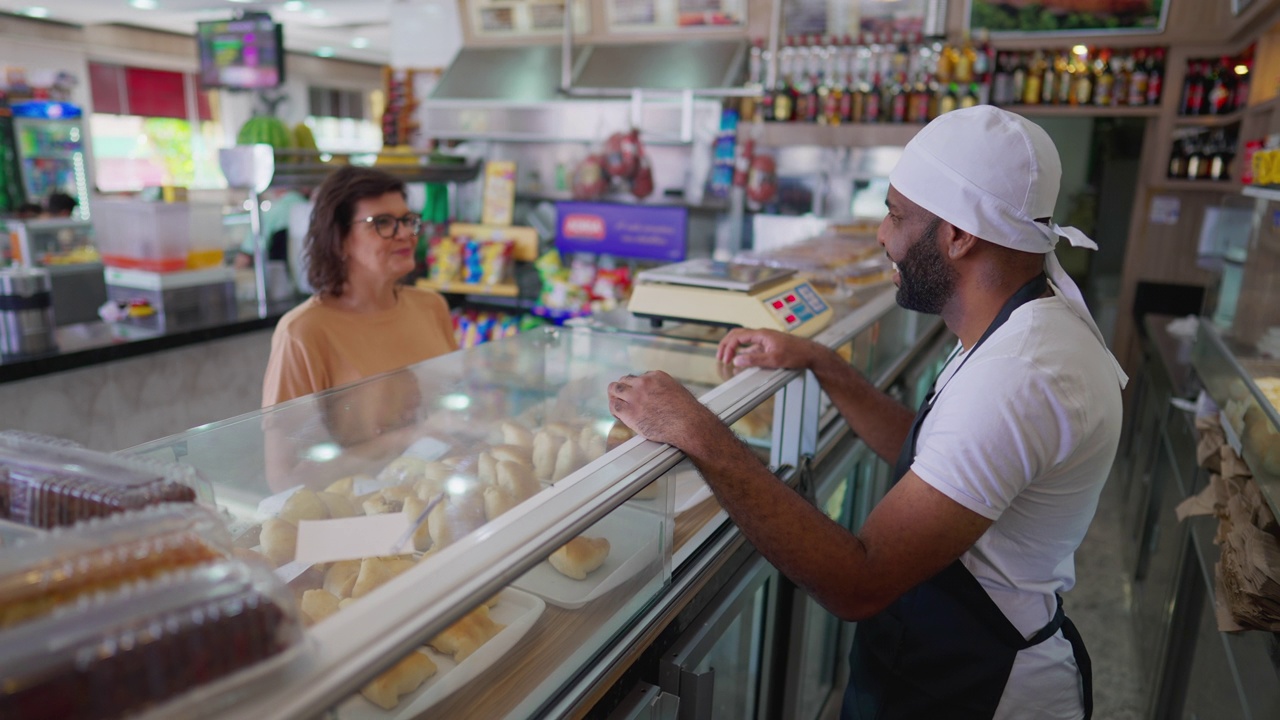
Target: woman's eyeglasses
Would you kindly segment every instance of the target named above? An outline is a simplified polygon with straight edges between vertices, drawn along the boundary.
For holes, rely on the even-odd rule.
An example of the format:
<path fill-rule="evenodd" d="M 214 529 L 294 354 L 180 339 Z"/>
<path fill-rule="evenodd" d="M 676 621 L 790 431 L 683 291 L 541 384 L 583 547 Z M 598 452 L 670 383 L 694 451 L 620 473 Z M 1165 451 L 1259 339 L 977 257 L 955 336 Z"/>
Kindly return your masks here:
<path fill-rule="evenodd" d="M 397 235 L 402 224 L 412 235 L 417 236 L 421 229 L 422 221 L 419 216 L 409 214 L 398 218 L 388 214 L 367 217 L 356 222 L 371 223 L 379 236 L 385 239 L 392 239 Z"/>

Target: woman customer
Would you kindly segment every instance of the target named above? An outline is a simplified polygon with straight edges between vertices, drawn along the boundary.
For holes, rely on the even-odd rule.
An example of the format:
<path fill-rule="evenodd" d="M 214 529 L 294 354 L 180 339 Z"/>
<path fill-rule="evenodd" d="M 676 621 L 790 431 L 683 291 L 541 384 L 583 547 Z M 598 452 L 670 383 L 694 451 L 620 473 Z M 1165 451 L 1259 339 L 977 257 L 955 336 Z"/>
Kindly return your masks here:
<path fill-rule="evenodd" d="M 263 407 L 417 363 L 458 349 L 447 304 L 440 294 L 403 285 L 400 281 L 413 270 L 420 219 L 407 208 L 404 182 L 388 174 L 374 169 L 346 166 L 331 174 L 317 190 L 306 240 L 307 277 L 316 294 L 282 318 L 274 333 L 263 389 Z"/>

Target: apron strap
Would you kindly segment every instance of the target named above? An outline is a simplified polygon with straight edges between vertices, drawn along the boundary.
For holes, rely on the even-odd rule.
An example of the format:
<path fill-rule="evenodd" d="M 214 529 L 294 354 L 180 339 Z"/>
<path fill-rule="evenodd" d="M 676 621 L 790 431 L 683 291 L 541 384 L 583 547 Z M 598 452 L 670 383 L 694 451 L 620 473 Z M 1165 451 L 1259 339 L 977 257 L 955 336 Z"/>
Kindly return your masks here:
<path fill-rule="evenodd" d="M 1090 657 L 1083 639 L 1075 625 L 1064 613 L 1062 595 L 1057 595 L 1057 609 L 1052 620 L 1038 632 L 1025 642 L 1023 649 L 1037 645 L 1051 637 L 1061 629 L 1064 637 L 1070 644 L 1082 681 L 1084 716 L 1085 720 L 1090 720 L 1093 712 L 1092 666 Z"/>

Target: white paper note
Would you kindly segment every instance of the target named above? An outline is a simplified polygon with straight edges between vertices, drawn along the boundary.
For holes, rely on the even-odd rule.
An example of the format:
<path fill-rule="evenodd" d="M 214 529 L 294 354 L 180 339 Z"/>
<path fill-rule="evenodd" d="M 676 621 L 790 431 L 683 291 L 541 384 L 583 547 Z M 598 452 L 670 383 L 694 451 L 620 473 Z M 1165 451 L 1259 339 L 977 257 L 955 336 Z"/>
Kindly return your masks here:
<path fill-rule="evenodd" d="M 411 519 L 403 513 L 389 513 L 369 516 L 309 521 L 299 521 L 295 562 L 312 564 L 399 554 L 413 552 L 412 540 L 399 548 L 393 547 L 407 532 Z"/>

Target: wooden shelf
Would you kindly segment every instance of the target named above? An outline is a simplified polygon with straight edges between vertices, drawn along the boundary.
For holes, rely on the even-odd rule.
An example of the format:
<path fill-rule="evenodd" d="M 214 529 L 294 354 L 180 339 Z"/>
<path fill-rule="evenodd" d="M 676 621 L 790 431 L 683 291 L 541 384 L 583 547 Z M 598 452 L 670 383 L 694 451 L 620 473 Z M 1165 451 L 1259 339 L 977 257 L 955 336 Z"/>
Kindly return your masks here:
<path fill-rule="evenodd" d="M 1210 180 L 1164 179 L 1150 184 L 1151 189 L 1157 191 L 1194 191 L 1232 193 L 1240 192 L 1242 187 L 1240 182 L 1233 180 L 1216 181 Z"/>
<path fill-rule="evenodd" d="M 1267 186 L 1256 186 L 1251 185 L 1242 187 L 1241 193 L 1246 196 L 1272 201 L 1280 201 L 1280 188 Z"/>
<path fill-rule="evenodd" d="M 1221 127 L 1240 122 L 1246 113 L 1245 108 L 1234 112 L 1221 115 L 1192 115 L 1188 116 L 1178 115 L 1174 117 L 1174 125 L 1179 126 Z"/>
<path fill-rule="evenodd" d="M 433 290 L 444 293 L 513 298 L 519 296 L 519 288 L 514 284 L 505 284 L 491 285 L 455 282 L 445 283 L 439 283 L 423 278 L 416 281 L 416 287 Z"/>
<path fill-rule="evenodd" d="M 810 145 L 826 147 L 871 147 L 884 146 L 899 147 L 904 146 L 925 126 L 917 123 L 856 123 L 841 125 L 827 125 L 804 123 L 749 123 L 739 125 L 738 134 L 740 138 L 752 137 L 759 145 L 776 147 L 781 146 Z"/>
<path fill-rule="evenodd" d="M 1002 108 L 1029 117 L 1074 117 L 1089 118 L 1112 117 L 1155 117 L 1159 115 L 1160 109 L 1159 105 L 1134 106 L 1050 105 L 1009 105 Z"/>

